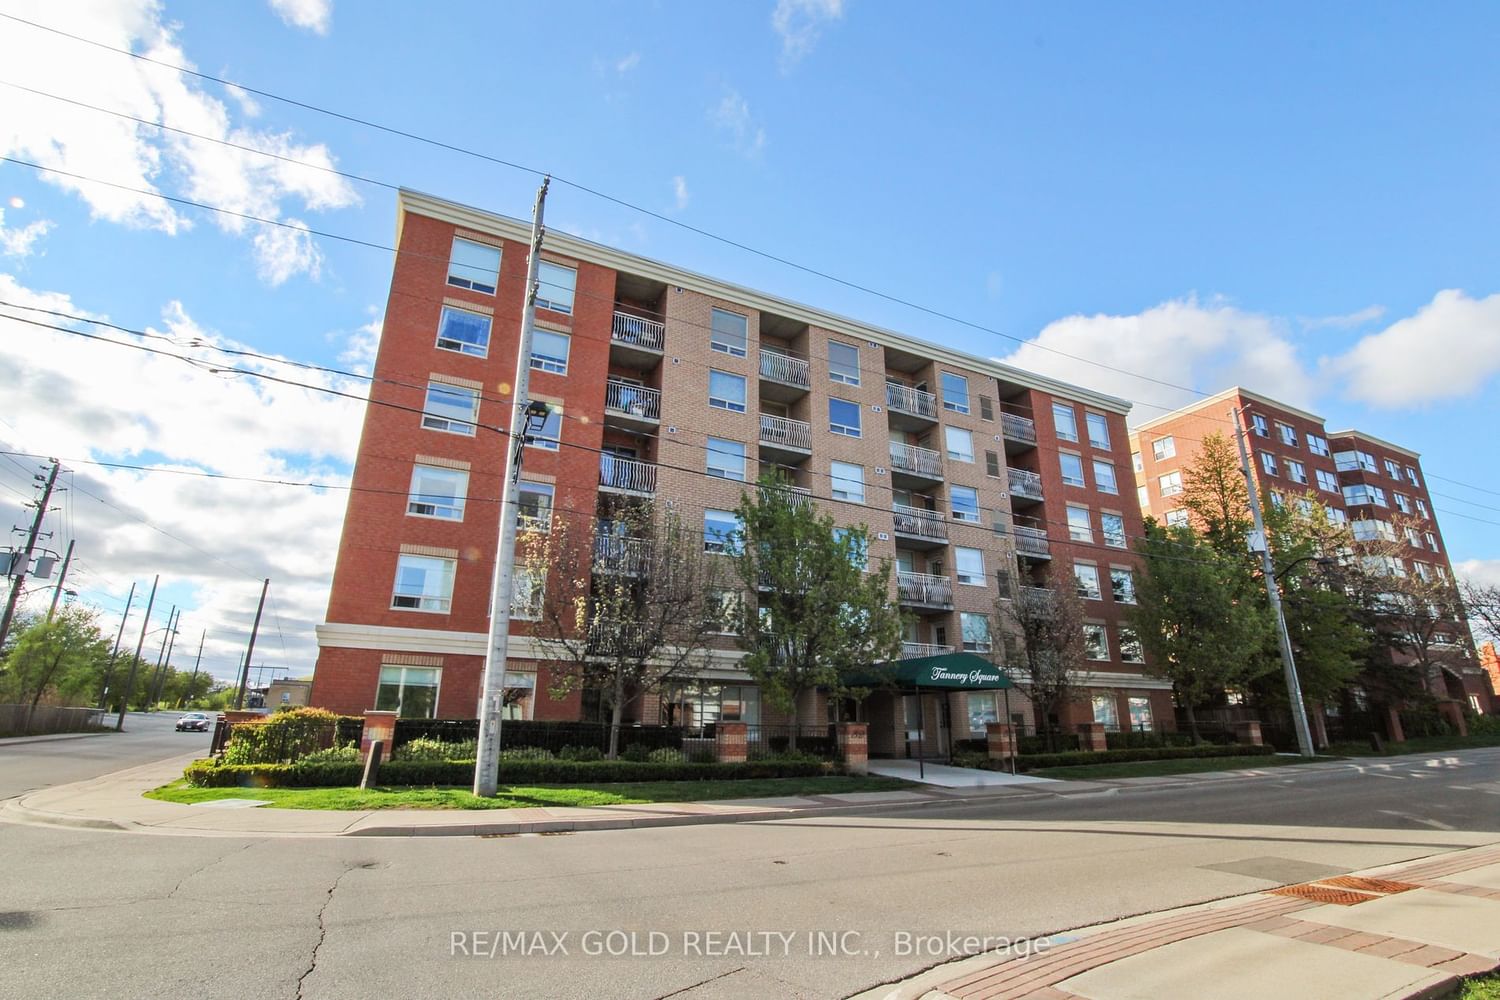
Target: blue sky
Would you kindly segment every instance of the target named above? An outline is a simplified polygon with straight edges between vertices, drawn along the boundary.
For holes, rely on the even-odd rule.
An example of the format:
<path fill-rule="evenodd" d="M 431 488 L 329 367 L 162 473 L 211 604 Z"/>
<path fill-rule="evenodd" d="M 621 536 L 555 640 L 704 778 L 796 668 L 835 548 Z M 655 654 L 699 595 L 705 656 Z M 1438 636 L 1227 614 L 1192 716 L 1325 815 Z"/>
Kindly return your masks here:
<path fill-rule="evenodd" d="M 1500 579 L 1500 480 L 1487 424 L 1500 363 L 1500 204 L 1496 192 L 1499 11 L 1491 5 L 1046 5 L 952 4 L 922 10 L 877 2 L 443 4 L 419 19 L 408 4 L 283 0 L 214 5 L 96 0 L 65 20 L 45 3 L 4 0 L 0 11 L 548 171 L 667 216 L 1018 338 L 1210 393 L 1236 381 L 1420 450 L 1432 480 L 1452 558 L 1476 575 Z M 192 340 L 196 337 L 331 365 L 365 362 L 390 278 L 390 255 L 321 238 L 300 239 L 138 197 L 64 185 L 0 164 L 0 291 Z M 167 360 L 122 372 L 75 338 L 6 324 L 17 362 L 4 389 L 23 404 L 0 428 L 12 449 L 336 483 L 347 473 L 359 416 L 351 405 L 224 382 Z M 176 574 L 173 592 L 217 634 L 218 669 L 229 672 L 263 574 L 284 594 L 284 665 L 304 670 L 326 589 L 343 501 L 335 495 L 94 470 L 94 487 L 190 542 L 185 548 L 136 520 L 137 539 L 86 537 L 104 610 L 158 562 Z M 10 21 L 0 22 L 1 79 L 520 216 L 528 214 L 535 176 L 164 71 Z M 6 154 L 387 245 L 395 230 L 391 192 L 166 137 L 152 129 L 1 88 L 0 143 Z M 1141 420 L 1192 396 L 961 326 L 765 260 L 557 184 L 547 207 L 553 227 L 1136 399 Z M 257 502 L 286 518 L 281 538 L 235 527 Z M 215 560 L 226 526 L 236 542 Z"/>

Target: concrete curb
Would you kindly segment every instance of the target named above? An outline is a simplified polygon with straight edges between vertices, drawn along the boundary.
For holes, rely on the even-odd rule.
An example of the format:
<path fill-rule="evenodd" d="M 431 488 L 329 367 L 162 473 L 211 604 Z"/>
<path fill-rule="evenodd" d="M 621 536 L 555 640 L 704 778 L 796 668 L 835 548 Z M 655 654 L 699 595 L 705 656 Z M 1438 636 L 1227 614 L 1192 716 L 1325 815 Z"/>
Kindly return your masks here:
<path fill-rule="evenodd" d="M 0 739 L 0 750 L 7 746 L 21 745 L 104 736 L 113 734 L 115 730 L 111 729 L 82 733 L 43 734 L 34 736 L 12 737 Z"/>

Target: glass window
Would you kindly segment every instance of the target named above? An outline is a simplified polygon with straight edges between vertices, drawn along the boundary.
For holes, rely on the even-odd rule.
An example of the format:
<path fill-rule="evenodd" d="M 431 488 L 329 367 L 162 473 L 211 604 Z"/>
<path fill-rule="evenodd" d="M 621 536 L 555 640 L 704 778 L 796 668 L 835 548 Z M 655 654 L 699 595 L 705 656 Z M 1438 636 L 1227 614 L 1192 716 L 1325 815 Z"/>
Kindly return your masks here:
<path fill-rule="evenodd" d="M 962 647 L 964 651 L 980 653 L 990 652 L 991 646 L 989 622 L 987 615 L 977 613 L 961 612 L 961 625 Z"/>
<path fill-rule="evenodd" d="M 848 555 L 850 563 L 856 568 L 863 571 L 868 570 L 868 550 L 867 539 L 863 540 L 858 535 L 850 536 L 851 529 L 843 527 L 837 527 L 833 529 L 833 534 L 836 540 L 842 543 L 847 537 L 849 541 Z"/>
<path fill-rule="evenodd" d="M 541 619 L 545 584 L 545 573 L 533 571 L 530 567 L 523 565 L 514 565 L 512 573 L 512 588 L 510 618 L 514 619 L 535 621 Z"/>
<path fill-rule="evenodd" d="M 1071 406 L 1054 402 L 1052 406 L 1056 436 L 1060 440 L 1076 443 L 1079 439 L 1075 415 Z"/>
<path fill-rule="evenodd" d="M 441 668 L 425 667 L 381 666 L 375 707 L 379 711 L 394 711 L 402 718 L 435 718 Z"/>
<path fill-rule="evenodd" d="M 1278 433 L 1281 440 L 1286 445 L 1295 447 L 1298 444 L 1297 433 L 1295 429 L 1289 425 L 1278 422 L 1277 427 Z"/>
<path fill-rule="evenodd" d="M 1417 472 L 1414 467 L 1406 466 L 1405 470 L 1407 478 L 1411 485 L 1415 487 L 1420 487 L 1420 484 Z"/>
<path fill-rule="evenodd" d="M 745 478 L 746 447 L 744 443 L 709 437 L 707 441 L 707 471 L 709 475 L 743 482 Z"/>
<path fill-rule="evenodd" d="M 747 340 L 748 320 L 746 316 L 720 309 L 712 309 L 711 329 L 711 349 L 737 357 L 745 357 L 747 352 Z"/>
<path fill-rule="evenodd" d="M 566 374 L 570 350 L 570 336 L 545 330 L 534 330 L 530 366 L 533 369 L 559 374 Z"/>
<path fill-rule="evenodd" d="M 971 431 L 949 426 L 944 428 L 947 457 L 952 460 L 970 463 L 974 462 L 974 453 Z"/>
<path fill-rule="evenodd" d="M 1148 489 L 1145 485 L 1137 486 L 1137 493 L 1138 503 L 1143 511 L 1149 509 L 1149 496 Z"/>
<path fill-rule="evenodd" d="M 714 631 L 720 634 L 730 635 L 738 634 L 741 617 L 743 613 L 743 597 L 738 591 L 728 590 L 710 590 L 706 608 L 709 621 L 714 625 Z"/>
<path fill-rule="evenodd" d="M 1339 492 L 1339 485 L 1335 474 L 1323 469 L 1315 469 L 1315 475 L 1319 489 L 1326 491 L 1335 493 Z"/>
<path fill-rule="evenodd" d="M 1086 657 L 1091 660 L 1109 660 L 1107 637 L 1104 625 L 1086 623 L 1083 627 L 1085 651 Z"/>
<path fill-rule="evenodd" d="M 468 473 L 464 471 L 423 465 L 414 466 L 409 493 L 407 514 L 459 521 L 463 520 L 468 478 Z"/>
<path fill-rule="evenodd" d="M 481 358 L 486 357 L 491 329 L 491 317 L 461 309 L 445 306 L 441 311 L 436 343 L 436 348 L 462 353 Z"/>
<path fill-rule="evenodd" d="M 986 467 L 986 475 L 990 477 L 1001 478 L 1002 474 L 998 453 L 994 451 L 985 451 Z"/>
<path fill-rule="evenodd" d="M 1094 723 L 1102 724 L 1107 731 L 1118 731 L 1119 726 L 1116 699 L 1112 693 L 1092 695 L 1091 704 Z M 1108 658 L 1107 657 L 1092 657 L 1094 658 Z"/>
<path fill-rule="evenodd" d="M 447 613 L 450 609 L 456 561 L 451 559 L 402 554 L 398 558 L 391 608 Z"/>
<path fill-rule="evenodd" d="M 556 312 L 572 314 L 573 310 L 577 275 L 576 269 L 548 261 L 541 260 L 538 267 L 538 286 L 536 302 L 538 308 L 548 309 Z"/>
<path fill-rule="evenodd" d="M 1440 551 L 1440 547 L 1436 536 L 1434 532 L 1429 531 L 1423 533 L 1428 547 L 1434 551 Z"/>
<path fill-rule="evenodd" d="M 1388 476 L 1397 480 L 1402 479 L 1402 473 L 1401 466 L 1396 461 L 1389 459 L 1385 459 L 1383 463 Z"/>
<path fill-rule="evenodd" d="M 833 498 L 850 502 L 863 503 L 865 498 L 862 466 L 833 460 L 830 474 Z"/>
<path fill-rule="evenodd" d="M 941 384 L 943 405 L 944 409 L 965 414 L 970 412 L 967 377 L 962 376 L 944 371 L 941 375 Z"/>
<path fill-rule="evenodd" d="M 1066 486 L 1082 487 L 1086 486 L 1081 456 L 1067 453 L 1059 453 L 1059 457 L 1062 480 Z"/>
<path fill-rule="evenodd" d="M 1167 511 L 1165 516 L 1166 524 L 1170 527 L 1186 527 L 1190 524 L 1188 511 L 1184 509 L 1176 509 Z"/>
<path fill-rule="evenodd" d="M 563 416 L 563 409 L 556 404 L 544 403 L 547 409 L 547 416 L 538 424 L 533 421 L 528 421 L 528 432 L 525 439 L 525 446 L 546 450 L 557 451 L 560 446 L 560 433 Z"/>
<path fill-rule="evenodd" d="M 1393 492 L 1392 497 L 1396 507 L 1402 512 L 1409 514 L 1412 512 L 1409 498 L 1405 495 L 1398 492 Z"/>
<path fill-rule="evenodd" d="M 856 438 L 861 437 L 860 409 L 857 404 L 843 399 L 829 398 L 829 409 L 830 430 L 834 433 Z"/>
<path fill-rule="evenodd" d="M 966 701 L 970 733 L 975 738 L 986 737 L 988 724 L 999 722 L 996 692 L 967 692 Z"/>
<path fill-rule="evenodd" d="M 1261 415 L 1252 415 L 1253 427 L 1254 433 L 1258 436 L 1265 437 L 1269 437 L 1269 425 L 1267 419 Z"/>
<path fill-rule="evenodd" d="M 856 386 L 860 385 L 860 372 L 858 350 L 855 346 L 839 342 L 829 341 L 829 361 L 830 377 L 832 381 Z"/>
<path fill-rule="evenodd" d="M 991 398 L 987 396 L 981 395 L 978 397 L 980 406 L 980 419 L 986 421 L 994 421 L 994 407 Z"/>
<path fill-rule="evenodd" d="M 1086 411 L 1086 422 L 1090 443 L 1093 447 L 1108 450 L 1111 446 L 1107 419 L 1104 415 Z"/>
<path fill-rule="evenodd" d="M 710 553 L 733 554 L 738 552 L 741 526 L 737 517 L 733 512 L 709 509 L 704 511 L 704 551 Z"/>
<path fill-rule="evenodd" d="M 1093 600 L 1102 600 L 1102 593 L 1098 569 L 1096 566 L 1075 563 L 1074 570 L 1078 596 L 1082 598 Z"/>
<path fill-rule="evenodd" d="M 1308 433 L 1306 439 L 1310 453 L 1326 457 L 1329 453 L 1328 443 L 1326 439 L 1316 434 Z"/>
<path fill-rule="evenodd" d="M 1378 470 L 1373 456 L 1366 452 L 1357 450 L 1339 452 L 1334 454 L 1336 467 L 1341 471 L 1353 471 L 1358 469 L 1370 472 L 1377 472 Z"/>
<path fill-rule="evenodd" d="M 1266 474 L 1274 476 L 1278 474 L 1278 463 L 1275 455 L 1268 452 L 1260 452 L 1259 455 L 1263 470 Z"/>
<path fill-rule="evenodd" d="M 1276 490 L 1271 490 L 1270 495 L 1271 503 L 1274 508 L 1280 509 L 1285 507 L 1285 498 L 1283 494 Z"/>
<path fill-rule="evenodd" d="M 1175 457 L 1175 439 L 1171 436 L 1167 436 L 1155 440 L 1152 444 L 1154 460 L 1161 461 L 1170 458 Z"/>
<path fill-rule="evenodd" d="M 1101 526 L 1105 544 L 1113 547 L 1126 548 L 1126 538 L 1123 518 L 1120 514 L 1106 513 L 1101 513 Z"/>
<path fill-rule="evenodd" d="M 1288 459 L 1285 461 L 1288 477 L 1295 482 L 1306 485 L 1308 481 L 1305 468 L 1302 462 L 1294 460 Z"/>
<path fill-rule="evenodd" d="M 746 412 L 746 379 L 742 376 L 710 368 L 709 381 L 709 406 L 737 412 Z"/>
<path fill-rule="evenodd" d="M 954 546 L 956 576 L 959 584 L 985 586 L 985 575 L 982 552 L 978 549 Z"/>
<path fill-rule="evenodd" d="M 479 406 L 479 393 L 477 389 L 429 381 L 421 424 L 424 428 L 470 436 L 474 436 Z"/>
<path fill-rule="evenodd" d="M 524 530 L 549 530 L 555 491 L 553 484 L 521 481 L 517 483 L 518 493 L 518 517 L 517 526 Z"/>
<path fill-rule="evenodd" d="M 1111 494 L 1118 494 L 1118 489 L 1114 465 L 1107 462 L 1094 460 L 1093 467 L 1096 489 L 1101 492 Z"/>
<path fill-rule="evenodd" d="M 1430 519 L 1429 511 L 1425 501 L 1418 499 L 1415 501 L 1418 513 L 1423 519 Z"/>
<path fill-rule="evenodd" d="M 1149 697 L 1137 696 L 1128 698 L 1128 704 L 1131 728 L 1137 731 L 1149 731 L 1153 729 L 1154 723 L 1150 701 Z M 1132 660 L 1126 659 L 1124 651 L 1124 630 L 1122 630 L 1121 644 L 1122 648 L 1122 658 L 1129 662 L 1140 662 L 1143 658 Z M 1137 642 L 1136 652 L 1139 656 L 1139 646 Z"/>
<path fill-rule="evenodd" d="M 1158 478 L 1160 493 L 1163 498 L 1176 495 L 1182 492 L 1181 471 L 1174 471 Z"/>
<path fill-rule="evenodd" d="M 950 497 L 953 515 L 954 519 L 975 523 L 979 523 L 981 519 L 979 509 L 977 490 L 972 488 L 954 485 L 950 487 Z"/>
<path fill-rule="evenodd" d="M 1347 523 L 1347 513 L 1341 509 L 1329 507 L 1324 509 L 1330 524 L 1338 525 Z"/>
<path fill-rule="evenodd" d="M 494 294 L 498 280 L 501 252 L 499 248 L 473 242 L 456 237 L 453 242 L 448 270 L 447 284 L 487 294 Z"/>
<path fill-rule="evenodd" d="M 1138 451 L 1131 453 L 1132 468 L 1134 472 L 1139 473 L 1143 472 L 1143 466 L 1142 453 Z"/>
<path fill-rule="evenodd" d="M 1092 543 L 1093 537 L 1090 516 L 1088 508 L 1068 505 L 1066 511 L 1070 537 L 1074 541 L 1078 541 Z"/>
<path fill-rule="evenodd" d="M 1120 568 L 1111 568 L 1110 575 L 1112 597 L 1117 603 L 1136 604 L 1134 579 L 1132 570 Z"/>

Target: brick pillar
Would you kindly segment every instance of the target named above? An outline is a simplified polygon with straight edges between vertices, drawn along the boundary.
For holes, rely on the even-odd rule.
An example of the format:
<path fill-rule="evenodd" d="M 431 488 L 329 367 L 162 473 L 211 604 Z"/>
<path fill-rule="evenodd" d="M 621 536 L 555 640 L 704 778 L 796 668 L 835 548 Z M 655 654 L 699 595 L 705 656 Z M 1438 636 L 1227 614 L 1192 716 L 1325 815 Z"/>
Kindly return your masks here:
<path fill-rule="evenodd" d="M 1017 751 L 1016 737 L 1014 727 L 1007 723 L 994 722 L 986 725 L 987 746 L 988 756 L 992 759 L 1004 759 L 1015 756 Z"/>
<path fill-rule="evenodd" d="M 1255 720 L 1234 722 L 1233 726 L 1237 743 L 1242 745 L 1261 746 L 1263 742 L 1260 723 Z"/>
<path fill-rule="evenodd" d="M 1107 739 L 1104 724 L 1096 722 L 1078 723 L 1077 728 L 1079 736 L 1080 749 L 1086 751 L 1103 751 L 1107 749 Z"/>
<path fill-rule="evenodd" d="M 363 714 L 364 722 L 360 746 L 361 753 L 367 755 L 373 740 L 382 740 L 384 744 L 384 755 L 388 760 L 391 755 L 394 744 L 394 729 L 398 713 L 391 711 L 367 710 Z"/>
<path fill-rule="evenodd" d="M 1459 736 L 1464 737 L 1468 735 L 1467 725 L 1462 708 L 1459 702 L 1451 700 L 1446 700 L 1438 702 L 1438 709 L 1440 714 L 1456 731 Z"/>
<path fill-rule="evenodd" d="M 716 723 L 716 760 L 721 763 L 744 763 L 747 759 L 747 724 L 740 722 L 721 722 Z"/>
<path fill-rule="evenodd" d="M 1386 710 L 1386 719 L 1387 737 L 1390 742 L 1396 743 L 1405 741 L 1404 731 L 1398 710 L 1389 706 Z"/>
<path fill-rule="evenodd" d="M 259 723 L 267 718 L 266 713 L 254 711 L 236 710 L 227 710 L 222 713 L 223 718 L 231 725 L 243 723 Z"/>
<path fill-rule="evenodd" d="M 836 735 L 839 757 L 848 772 L 855 774 L 868 774 L 868 732 L 866 723 L 848 722 L 836 725 Z"/>

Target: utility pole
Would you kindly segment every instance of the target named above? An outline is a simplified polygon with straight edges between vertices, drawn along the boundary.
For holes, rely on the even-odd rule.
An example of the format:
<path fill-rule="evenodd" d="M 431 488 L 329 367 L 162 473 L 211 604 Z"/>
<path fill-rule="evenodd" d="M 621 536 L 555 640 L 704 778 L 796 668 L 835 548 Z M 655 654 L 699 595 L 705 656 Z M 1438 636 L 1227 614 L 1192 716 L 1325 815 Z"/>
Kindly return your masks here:
<path fill-rule="evenodd" d="M 122 731 L 124 718 L 128 705 L 128 699 L 133 688 L 133 683 L 139 663 L 154 601 L 154 597 L 159 580 L 159 575 L 154 577 L 136 650 L 133 658 L 122 698 L 115 728 L 117 732 Z"/>
<path fill-rule="evenodd" d="M 98 701 L 99 710 L 105 709 L 109 682 L 119 651 L 124 628 L 132 605 L 135 585 L 132 581 L 125 611 L 121 620 L 111 657 L 105 672 Z"/>
<path fill-rule="evenodd" d="M 195 665 L 188 684 L 184 690 L 184 699 L 179 699 L 178 708 L 182 707 L 185 699 L 191 696 L 191 694 L 201 662 L 201 658 L 206 638 L 206 629 L 200 634 L 200 645 L 195 660 Z"/>
<path fill-rule="evenodd" d="M 173 633 L 177 609 L 174 604 L 169 612 L 169 620 L 159 653 L 158 660 L 147 686 L 147 711 L 155 702 L 155 695 L 170 637 Z"/>
<path fill-rule="evenodd" d="M 235 707 L 236 710 L 242 710 L 248 681 L 249 667 L 251 662 L 270 581 L 266 578 L 263 584 L 263 589 L 257 609 L 247 650 L 241 672 Z"/>
<path fill-rule="evenodd" d="M 36 506 L 36 514 L 29 532 L 27 543 L 18 563 L 5 609 L 0 619 L 0 648 L 2 648 L 13 621 L 15 610 L 31 561 L 60 468 L 60 463 L 54 459 L 50 471 L 44 480 L 40 475 L 34 475 L 34 480 L 45 482 L 42 498 Z"/>
<path fill-rule="evenodd" d="M 61 572 L 54 590 L 54 594 L 47 618 L 49 622 L 53 620 L 70 566 L 76 540 L 70 540 L 68 546 Z"/>
<path fill-rule="evenodd" d="M 1252 547 L 1258 547 L 1269 601 L 1277 626 L 1277 634 L 1294 727 L 1301 756 L 1310 758 L 1317 755 L 1313 745 L 1293 652 L 1277 582 L 1257 489 L 1253 476 L 1239 409 L 1231 412 L 1236 431 L 1236 439 L 1254 527 Z"/>
<path fill-rule="evenodd" d="M 544 178 L 535 199 L 522 321 L 517 353 L 512 418 L 507 422 L 508 456 L 502 486 L 498 538 L 492 583 L 488 642 L 478 711 L 480 723 L 473 789 L 475 796 L 492 797 L 497 793 L 499 756 L 513 580 L 513 566 L 519 494 L 517 486 L 529 420 L 529 373 L 536 305 L 539 258 L 544 233 L 543 216 L 550 176 Z"/>
<path fill-rule="evenodd" d="M 178 608 L 176 612 L 176 622 L 169 625 L 165 658 L 162 668 L 158 673 L 156 683 L 151 700 L 152 706 L 159 703 L 164 687 L 166 678 L 171 670 L 170 663 L 173 650 L 175 646 L 175 636 L 178 634 L 182 609 Z"/>

